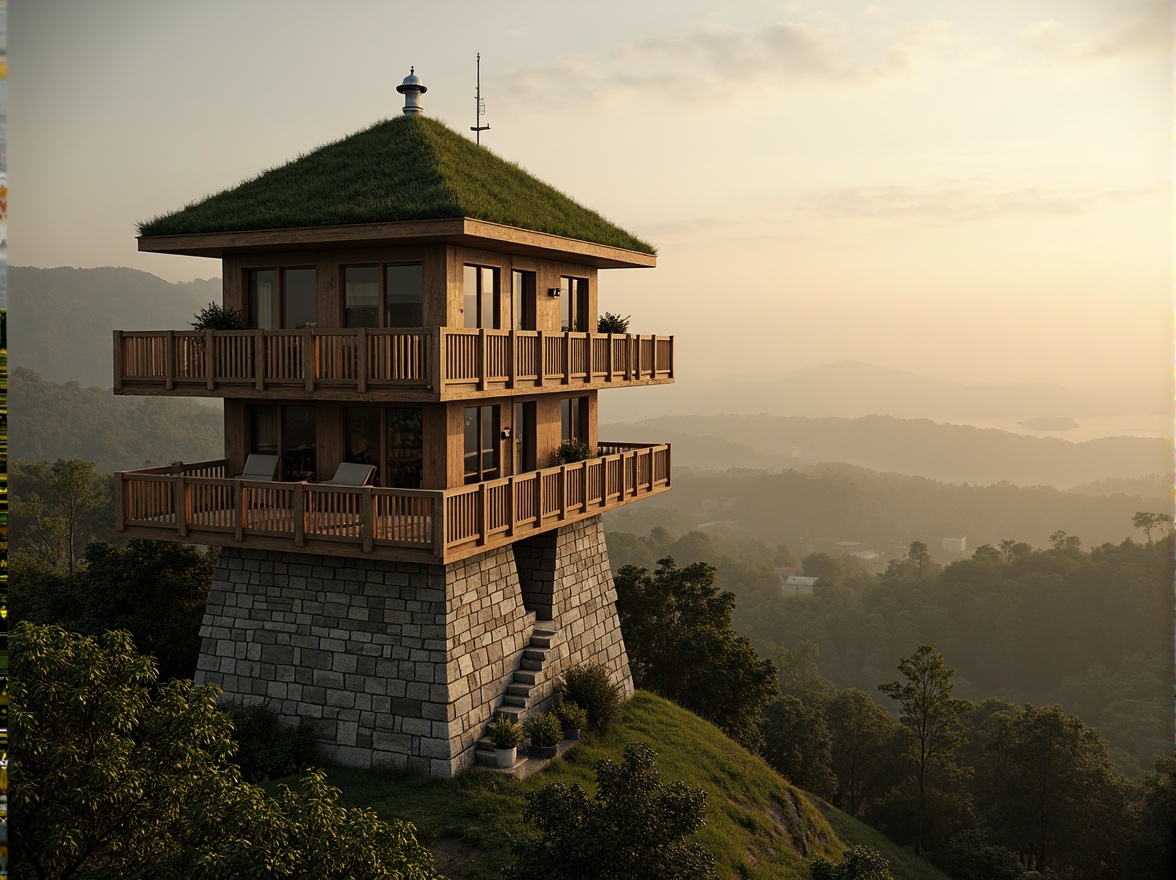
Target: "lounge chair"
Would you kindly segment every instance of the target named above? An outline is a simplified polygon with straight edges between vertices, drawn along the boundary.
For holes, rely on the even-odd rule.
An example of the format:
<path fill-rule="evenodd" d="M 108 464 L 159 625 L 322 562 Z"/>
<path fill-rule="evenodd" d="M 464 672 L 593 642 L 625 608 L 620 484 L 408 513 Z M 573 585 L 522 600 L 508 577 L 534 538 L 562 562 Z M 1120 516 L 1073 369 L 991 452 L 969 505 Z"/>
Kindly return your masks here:
<path fill-rule="evenodd" d="M 376 474 L 376 466 L 368 464 L 344 462 L 339 464 L 335 474 L 331 479 L 324 481 L 323 485 L 358 486 L 365 486 L 370 484 Z"/>
<path fill-rule="evenodd" d="M 275 481 L 277 472 L 279 459 L 278 455 L 250 454 L 247 459 L 244 468 L 236 477 L 244 480 L 267 481 Z"/>

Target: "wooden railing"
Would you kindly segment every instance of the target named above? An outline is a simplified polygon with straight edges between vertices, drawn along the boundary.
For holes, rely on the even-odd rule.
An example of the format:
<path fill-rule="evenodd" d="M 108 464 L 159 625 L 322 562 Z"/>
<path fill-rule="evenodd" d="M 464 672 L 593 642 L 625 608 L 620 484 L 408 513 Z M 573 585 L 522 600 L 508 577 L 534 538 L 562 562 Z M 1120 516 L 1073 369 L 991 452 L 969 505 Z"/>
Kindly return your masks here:
<path fill-rule="evenodd" d="M 563 525 L 669 488 L 672 476 L 669 445 L 607 443 L 598 458 L 448 490 L 412 490 L 244 480 L 226 477 L 224 460 L 167 466 L 116 474 L 116 529 L 218 544 L 231 544 L 256 538 L 320 552 L 331 552 L 331 546 L 378 554 L 381 548 L 422 551 L 424 555 L 446 562 L 506 543 L 523 535 Z"/>
<path fill-rule="evenodd" d="M 213 331 L 114 331 L 115 391 L 153 388 L 231 392 L 232 388 L 366 391 L 381 388 L 413 389 L 462 396 L 477 392 L 540 388 L 562 385 L 604 385 L 673 380 L 673 337 L 653 336 L 432 328 L 419 330 L 335 329 Z"/>

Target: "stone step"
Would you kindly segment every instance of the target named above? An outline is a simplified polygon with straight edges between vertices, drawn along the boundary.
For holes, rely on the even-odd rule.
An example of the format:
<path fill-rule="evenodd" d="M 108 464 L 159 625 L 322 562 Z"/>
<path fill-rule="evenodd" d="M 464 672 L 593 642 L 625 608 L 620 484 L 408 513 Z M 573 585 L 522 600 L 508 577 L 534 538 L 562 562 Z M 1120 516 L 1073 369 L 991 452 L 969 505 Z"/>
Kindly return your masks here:
<path fill-rule="evenodd" d="M 509 693 L 503 696 L 501 706 L 513 706 L 525 708 L 527 704 L 529 694 L 529 690 L 527 695 L 518 695 Z"/>
<path fill-rule="evenodd" d="M 522 713 L 526 710 L 522 707 L 513 705 L 500 705 L 495 711 L 495 715 L 504 715 L 509 717 L 518 722 Z"/>
<path fill-rule="evenodd" d="M 534 634 L 530 639 L 528 647 L 533 648 L 545 649 L 550 649 L 553 639 L 553 635 L 544 635 Z"/>
<path fill-rule="evenodd" d="M 535 685 L 538 677 L 535 671 L 524 669 L 519 669 L 514 672 L 512 681 L 520 685 L 524 685 L 531 687 Z"/>
<path fill-rule="evenodd" d="M 546 650 L 528 648 L 523 651 L 522 655 L 523 659 L 543 661 L 546 657 Z"/>
<path fill-rule="evenodd" d="M 538 671 L 543 668 L 543 659 L 532 659 L 524 657 L 520 662 L 520 669 L 527 670 Z"/>
<path fill-rule="evenodd" d="M 533 684 L 519 683 L 512 683 L 507 686 L 506 695 L 522 697 L 524 698 L 529 697 Z"/>
<path fill-rule="evenodd" d="M 557 632 L 557 628 L 550 622 L 545 622 L 536 625 L 533 629 L 533 634 L 538 636 L 553 637 Z"/>

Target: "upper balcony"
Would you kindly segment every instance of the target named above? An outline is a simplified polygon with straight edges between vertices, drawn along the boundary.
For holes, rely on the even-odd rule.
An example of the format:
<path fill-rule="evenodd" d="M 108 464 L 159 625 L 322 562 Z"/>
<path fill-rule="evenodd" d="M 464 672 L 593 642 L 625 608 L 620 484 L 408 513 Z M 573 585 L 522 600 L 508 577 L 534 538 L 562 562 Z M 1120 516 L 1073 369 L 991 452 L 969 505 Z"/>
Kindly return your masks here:
<path fill-rule="evenodd" d="M 121 536 L 294 552 L 446 564 L 535 534 L 569 524 L 671 488 L 671 462 L 669 445 L 600 443 L 597 458 L 445 490 L 415 490 L 244 480 L 225 475 L 225 460 L 168 466 L 115 474 L 116 528 Z"/>
<path fill-rule="evenodd" d="M 319 329 L 215 331 L 114 331 L 114 392 L 121 394 L 335 400 L 354 400 L 358 394 L 373 400 L 432 402 L 572 389 L 593 389 L 673 383 L 674 377 L 674 338 L 670 336 L 441 328 L 416 329 Z"/>

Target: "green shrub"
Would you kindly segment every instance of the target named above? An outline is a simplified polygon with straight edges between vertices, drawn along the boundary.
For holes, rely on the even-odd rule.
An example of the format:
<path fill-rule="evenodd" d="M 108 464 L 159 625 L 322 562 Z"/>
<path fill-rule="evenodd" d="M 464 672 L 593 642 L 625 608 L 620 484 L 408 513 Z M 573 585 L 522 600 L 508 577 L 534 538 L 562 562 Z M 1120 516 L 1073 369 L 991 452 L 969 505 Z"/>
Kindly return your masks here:
<path fill-rule="evenodd" d="M 626 334 L 629 328 L 631 316 L 622 316 L 612 313 L 606 312 L 598 317 L 597 333 Z"/>
<path fill-rule="evenodd" d="M 889 863 L 885 857 L 876 850 L 864 845 L 856 845 L 845 851 L 843 861 L 835 865 L 823 858 L 816 858 L 810 865 L 811 880 L 894 880 Z"/>
<path fill-rule="evenodd" d="M 517 747 L 522 738 L 523 730 L 516 721 L 508 716 L 500 714 L 490 727 L 490 736 L 496 748 L 501 749 L 507 749 Z"/>
<path fill-rule="evenodd" d="M 245 705 L 235 704 L 226 709 L 234 725 L 234 737 L 239 747 L 234 759 L 241 769 L 242 778 L 251 783 L 282 777 L 305 770 L 319 761 L 318 749 L 312 728 L 302 719 L 297 726 L 283 725 L 280 716 L 266 704 Z"/>
<path fill-rule="evenodd" d="M 528 795 L 524 818 L 536 830 L 537 836 L 522 839 L 514 845 L 514 862 L 504 871 L 508 880 L 547 880 L 554 877 L 642 878 L 646 880 L 715 880 L 714 857 L 690 837 L 706 823 L 706 791 L 677 782 L 663 783 L 657 773 L 654 750 L 639 742 L 627 746 L 622 766 L 605 759 L 596 764 L 597 791 L 591 799 L 581 786 L 556 782 Z"/>
<path fill-rule="evenodd" d="M 196 313 L 195 318 L 191 325 L 196 331 L 215 330 L 236 330 L 247 329 L 247 324 L 245 316 L 240 310 L 233 308 L 226 309 L 221 305 L 214 302 Z"/>
<path fill-rule="evenodd" d="M 568 464 L 587 460 L 595 456 L 586 442 L 574 439 L 562 441 L 555 453 L 555 458 L 558 464 Z"/>
<path fill-rule="evenodd" d="M 583 707 L 571 700 L 566 699 L 557 703 L 553 710 L 563 729 L 580 729 L 587 725 L 587 713 Z"/>
<path fill-rule="evenodd" d="M 557 746 L 563 738 L 561 725 L 558 717 L 552 711 L 529 717 L 524 724 L 524 731 L 532 746 L 547 747 Z"/>
<path fill-rule="evenodd" d="M 606 730 L 620 714 L 622 699 L 619 685 L 613 683 L 609 672 L 603 664 L 591 663 L 573 667 L 561 676 L 558 683 L 558 690 L 564 700 L 572 701 L 585 709 L 590 726 L 599 730 Z"/>

